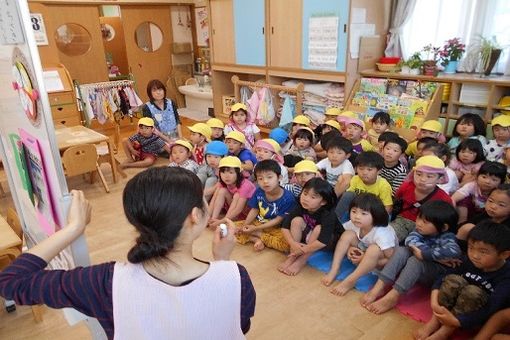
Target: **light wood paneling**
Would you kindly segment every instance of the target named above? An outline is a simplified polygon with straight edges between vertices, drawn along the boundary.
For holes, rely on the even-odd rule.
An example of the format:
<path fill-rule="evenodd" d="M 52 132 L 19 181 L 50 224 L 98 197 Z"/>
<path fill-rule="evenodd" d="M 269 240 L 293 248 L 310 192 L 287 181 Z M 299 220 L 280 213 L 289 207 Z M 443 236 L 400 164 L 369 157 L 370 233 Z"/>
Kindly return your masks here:
<path fill-rule="evenodd" d="M 233 5 L 232 0 L 212 0 L 210 3 L 210 13 L 211 33 L 213 37 L 212 49 L 213 55 L 212 56 L 214 63 L 235 63 L 234 25 L 233 16 Z"/>
<path fill-rule="evenodd" d="M 56 27 L 53 22 L 52 16 L 49 9 L 46 5 L 38 3 L 29 3 L 29 9 L 31 13 L 39 13 L 42 15 L 45 27 L 48 40 L 48 45 L 42 46 L 44 45 L 38 46 L 38 50 L 40 55 L 41 63 L 43 67 L 48 66 L 58 65 L 60 62 L 58 52 L 53 35 L 56 29 Z"/>
<path fill-rule="evenodd" d="M 75 23 L 84 27 L 89 33 L 91 37 L 91 46 L 88 52 L 79 56 L 69 56 L 61 52 L 57 49 L 59 57 L 61 63 L 65 65 L 73 79 L 77 79 L 81 83 L 87 83 L 104 81 L 108 81 L 108 73 L 106 64 L 103 44 L 100 29 L 98 6 L 90 5 L 49 5 L 48 7 L 51 13 L 51 17 L 54 25 L 54 30 L 48 33 L 48 38 L 54 40 L 55 30 L 60 26 L 67 23 Z"/>
<path fill-rule="evenodd" d="M 124 28 L 125 38 L 125 43 L 127 47 L 127 56 L 129 65 L 137 83 L 138 92 L 143 101 L 148 101 L 145 89 L 148 82 L 152 79 L 158 79 L 165 84 L 171 70 L 171 46 L 173 41 L 171 27 L 170 6 L 146 6 L 121 6 L 122 24 Z M 148 21 L 152 22 L 158 26 L 162 31 L 163 39 L 161 47 L 153 52 L 146 52 L 138 47 L 135 40 L 135 32 L 137 27 L 141 24 Z"/>
<path fill-rule="evenodd" d="M 302 21 L 302 2 L 293 0 L 270 0 L 269 17 L 269 22 L 270 26 L 268 29 L 270 44 L 270 61 L 269 66 L 278 67 L 301 68 Z"/>
<path fill-rule="evenodd" d="M 111 25 L 115 32 L 115 35 L 113 39 L 109 41 L 103 39 L 103 41 L 105 52 L 110 52 L 113 57 L 113 64 L 119 67 L 120 72 L 123 74 L 129 74 L 129 69 L 126 50 L 125 37 L 121 19 L 120 17 L 100 17 L 100 23 Z"/>

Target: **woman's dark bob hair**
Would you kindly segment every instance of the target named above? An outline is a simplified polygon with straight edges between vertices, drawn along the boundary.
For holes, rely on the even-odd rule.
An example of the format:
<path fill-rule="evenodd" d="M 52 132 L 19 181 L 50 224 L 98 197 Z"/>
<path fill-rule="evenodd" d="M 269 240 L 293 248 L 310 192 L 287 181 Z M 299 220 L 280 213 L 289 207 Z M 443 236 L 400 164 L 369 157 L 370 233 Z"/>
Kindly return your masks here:
<path fill-rule="evenodd" d="M 135 244 L 128 253 L 128 260 L 132 263 L 138 263 L 153 259 L 156 260 L 164 257 L 173 247 L 186 219 L 194 208 L 204 209 L 203 191 L 201 182 L 197 176 L 190 171 L 180 167 L 154 167 L 141 172 L 128 181 L 123 192 L 123 205 L 125 214 L 129 222 L 135 227 L 139 234 Z"/>
<path fill-rule="evenodd" d="M 163 89 L 164 93 L 164 98 L 166 98 L 167 91 L 165 86 L 161 81 L 157 79 L 152 79 L 154 80 L 150 80 L 147 85 L 147 94 L 150 100 L 150 101 L 154 101 L 153 94 L 152 96 L 152 91 L 156 89 Z"/>

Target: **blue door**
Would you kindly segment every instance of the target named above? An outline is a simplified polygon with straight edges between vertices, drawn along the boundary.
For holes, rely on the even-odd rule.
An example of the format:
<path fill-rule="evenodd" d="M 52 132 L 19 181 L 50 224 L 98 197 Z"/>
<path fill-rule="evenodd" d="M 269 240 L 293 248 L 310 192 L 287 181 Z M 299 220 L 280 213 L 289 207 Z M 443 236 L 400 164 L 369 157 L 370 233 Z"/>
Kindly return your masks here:
<path fill-rule="evenodd" d="M 265 11 L 264 0 L 234 0 L 234 16 L 235 48 L 236 64 L 258 66 L 266 66 L 265 38 Z"/>
<path fill-rule="evenodd" d="M 336 65 L 332 68 L 328 68 L 329 70 L 345 72 L 347 51 L 347 28 L 349 13 L 349 0 L 337 0 L 333 1 L 329 0 L 303 0 L 303 26 L 302 65 L 304 69 L 324 69 L 320 67 L 309 63 L 309 34 L 310 18 L 319 17 L 338 17 L 338 33 L 336 59 Z"/>

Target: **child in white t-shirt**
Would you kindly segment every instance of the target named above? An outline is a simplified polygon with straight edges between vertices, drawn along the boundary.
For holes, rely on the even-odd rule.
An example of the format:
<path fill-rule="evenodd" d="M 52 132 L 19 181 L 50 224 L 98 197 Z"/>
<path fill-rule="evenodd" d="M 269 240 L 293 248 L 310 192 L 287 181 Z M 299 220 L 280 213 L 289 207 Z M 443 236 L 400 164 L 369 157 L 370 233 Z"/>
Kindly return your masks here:
<path fill-rule="evenodd" d="M 326 180 L 334 187 L 336 195 L 340 196 L 348 187 L 351 179 L 355 173 L 354 169 L 351 163 L 348 159 L 350 157 L 352 150 L 352 143 L 344 137 L 338 137 L 338 138 L 330 140 L 325 147 L 327 151 L 327 158 L 320 161 L 317 164 L 318 169 L 324 171 Z"/>

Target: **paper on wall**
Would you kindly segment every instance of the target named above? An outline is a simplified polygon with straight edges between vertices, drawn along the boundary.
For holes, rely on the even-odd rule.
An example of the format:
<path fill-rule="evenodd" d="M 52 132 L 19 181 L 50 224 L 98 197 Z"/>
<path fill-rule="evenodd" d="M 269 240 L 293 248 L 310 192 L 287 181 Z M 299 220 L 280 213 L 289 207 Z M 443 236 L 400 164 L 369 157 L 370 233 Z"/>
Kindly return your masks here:
<path fill-rule="evenodd" d="M 338 33 L 338 27 L 339 17 L 311 17 L 309 20 L 308 54 L 308 61 L 309 65 L 315 67 L 323 69 L 335 69 L 337 61 Z"/>
<path fill-rule="evenodd" d="M 352 8 L 351 12 L 351 16 L 350 20 L 351 24 L 362 24 L 366 23 L 366 8 Z"/>
<path fill-rule="evenodd" d="M 349 37 L 350 44 L 350 50 L 351 58 L 356 59 L 358 58 L 359 54 L 360 38 L 363 36 L 374 36 L 375 32 L 375 24 L 350 24 L 350 39 Z"/>

